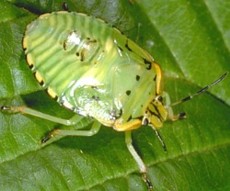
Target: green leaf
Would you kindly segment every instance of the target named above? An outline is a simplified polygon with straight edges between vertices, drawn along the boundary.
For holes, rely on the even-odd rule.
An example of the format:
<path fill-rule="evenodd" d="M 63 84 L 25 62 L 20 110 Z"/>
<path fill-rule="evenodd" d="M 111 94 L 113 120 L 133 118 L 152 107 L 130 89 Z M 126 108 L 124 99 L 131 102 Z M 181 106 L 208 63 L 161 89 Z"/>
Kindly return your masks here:
<path fill-rule="evenodd" d="M 163 87 L 170 95 L 172 102 L 197 91 L 202 87 L 212 82 L 225 72 L 230 70 L 229 60 L 230 38 L 230 4 L 228 0 L 215 0 L 200 1 L 176 0 L 172 1 L 158 0 L 144 0 L 140 1 L 130 0 L 100 0 L 96 1 L 66 0 L 69 10 L 81 12 L 101 18 L 119 29 L 151 54 L 161 66 L 164 72 Z M 105 127 L 96 135 L 92 137 L 68 137 L 42 148 L 40 142 L 41 138 L 50 130 L 57 127 L 57 124 L 26 115 L 0 113 L 0 190 L 123 190 L 146 190 L 146 186 L 141 179 L 137 166 L 127 149 L 124 140 L 124 135 Z M 174 122 L 166 122 L 160 132 L 167 146 L 167 152 L 163 151 L 159 142 L 150 128 L 143 127 L 133 132 L 133 140 L 135 146 L 148 167 L 148 174 L 155 190 L 230 190 L 230 160 L 230 87 L 230 75 L 225 80 L 202 95 L 186 103 L 174 107 L 175 113 L 183 111 L 187 112 L 187 119 Z M 43 91 L 38 85 L 26 63 L 25 56 L 21 44 L 26 25 L 28 24 L 40 14 L 63 9 L 63 1 L 41 0 L 2 0 L 0 6 L 0 105 L 27 105 L 40 111 L 64 118 L 69 118 L 73 113 L 62 108 Z"/>

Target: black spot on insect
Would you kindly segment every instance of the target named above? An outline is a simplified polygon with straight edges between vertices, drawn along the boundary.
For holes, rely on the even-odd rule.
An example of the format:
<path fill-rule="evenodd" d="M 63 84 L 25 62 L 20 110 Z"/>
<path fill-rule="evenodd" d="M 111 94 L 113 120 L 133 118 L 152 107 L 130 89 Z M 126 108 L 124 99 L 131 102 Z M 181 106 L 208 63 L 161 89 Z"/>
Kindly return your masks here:
<path fill-rule="evenodd" d="M 98 89 L 98 87 L 96 86 L 91 86 L 92 89 Z"/>
<path fill-rule="evenodd" d="M 30 63 L 29 65 L 28 65 L 31 70 L 35 69 L 34 68 L 34 65 Z"/>
<path fill-rule="evenodd" d="M 127 121 L 130 121 L 132 119 L 132 115 L 130 115 Z"/>
<path fill-rule="evenodd" d="M 63 49 L 66 50 L 67 48 L 66 41 L 64 41 L 63 44 Z"/>
<path fill-rule="evenodd" d="M 128 44 L 128 40 L 127 38 L 125 46 L 128 50 L 132 52 L 132 50 L 129 46 Z"/>
<path fill-rule="evenodd" d="M 139 81 L 140 80 L 140 76 L 138 75 L 136 75 L 136 81 Z"/>
<path fill-rule="evenodd" d="M 128 96 L 131 94 L 131 90 L 127 90 L 126 93 L 127 97 Z"/>
<path fill-rule="evenodd" d="M 93 94 L 92 98 L 93 100 L 98 101 L 101 99 L 97 96 L 94 96 Z"/>
<path fill-rule="evenodd" d="M 153 79 L 153 81 L 156 81 L 156 74 Z"/>
<path fill-rule="evenodd" d="M 42 86 L 46 85 L 45 84 L 43 80 L 40 82 L 38 83 Z"/>
<path fill-rule="evenodd" d="M 144 58 L 143 57 L 144 62 L 146 65 L 146 69 L 149 70 L 151 69 L 152 65 L 152 63 Z"/>
<path fill-rule="evenodd" d="M 90 37 L 85 38 L 87 39 L 87 44 L 94 43 L 98 42 L 97 41 L 96 39 L 92 39 L 92 41 Z"/>

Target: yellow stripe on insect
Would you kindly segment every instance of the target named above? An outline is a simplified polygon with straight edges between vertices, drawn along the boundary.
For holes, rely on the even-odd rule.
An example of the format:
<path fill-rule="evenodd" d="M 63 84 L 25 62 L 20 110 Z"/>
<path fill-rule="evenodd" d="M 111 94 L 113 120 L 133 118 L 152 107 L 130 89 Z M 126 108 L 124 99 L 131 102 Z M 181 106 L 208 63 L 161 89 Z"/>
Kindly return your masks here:
<path fill-rule="evenodd" d="M 27 48 L 27 41 L 28 37 L 25 37 L 23 40 L 23 48 Z"/>
<path fill-rule="evenodd" d="M 57 96 L 57 95 L 54 91 L 54 90 L 49 87 L 47 90 L 48 94 L 53 98 L 56 98 Z"/>
<path fill-rule="evenodd" d="M 43 19 L 49 17 L 50 15 L 50 13 L 46 13 L 46 14 L 41 15 L 40 14 L 39 19 Z"/>
<path fill-rule="evenodd" d="M 27 62 L 29 66 L 33 66 L 34 62 L 33 61 L 31 54 L 27 54 Z"/>
<path fill-rule="evenodd" d="M 157 95 L 160 94 L 161 88 L 160 90 L 161 86 L 162 74 L 161 69 L 159 65 L 157 63 L 153 62 L 152 65 L 155 69 L 157 75 L 156 82 L 156 93 Z"/>
<path fill-rule="evenodd" d="M 43 82 L 43 79 L 41 75 L 37 70 L 35 73 L 35 76 L 38 82 L 41 83 Z"/>

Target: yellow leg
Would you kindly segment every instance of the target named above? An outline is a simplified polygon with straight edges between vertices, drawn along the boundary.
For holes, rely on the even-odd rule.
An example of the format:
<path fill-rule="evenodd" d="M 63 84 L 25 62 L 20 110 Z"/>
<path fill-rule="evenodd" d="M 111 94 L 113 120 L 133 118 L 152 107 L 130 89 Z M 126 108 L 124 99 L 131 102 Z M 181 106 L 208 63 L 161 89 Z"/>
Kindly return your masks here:
<path fill-rule="evenodd" d="M 138 128 L 142 125 L 142 121 L 138 119 L 134 119 L 134 120 L 128 122 L 123 124 L 124 123 L 122 123 L 118 120 L 116 121 L 113 127 L 116 131 L 128 131 L 133 130 Z"/>

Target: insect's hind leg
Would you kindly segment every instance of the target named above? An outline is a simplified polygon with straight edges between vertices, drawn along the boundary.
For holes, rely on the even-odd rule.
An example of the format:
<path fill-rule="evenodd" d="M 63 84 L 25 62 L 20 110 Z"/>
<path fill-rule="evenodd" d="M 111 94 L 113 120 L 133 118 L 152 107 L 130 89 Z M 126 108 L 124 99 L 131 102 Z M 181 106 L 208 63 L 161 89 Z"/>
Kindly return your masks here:
<path fill-rule="evenodd" d="M 1 111 L 14 114 L 14 113 L 18 113 L 25 114 L 41 118 L 42 119 L 48 120 L 53 122 L 67 126 L 72 126 L 75 128 L 71 130 L 57 129 L 55 129 L 48 133 L 48 135 L 44 137 L 41 141 L 43 145 L 46 145 L 59 139 L 66 136 L 91 136 L 95 134 L 99 131 L 100 127 L 101 126 L 99 122 L 95 121 L 92 126 L 93 127 L 89 130 L 78 130 L 84 128 L 89 124 L 84 121 L 85 118 L 83 116 L 75 115 L 72 118 L 68 119 L 64 119 L 60 118 L 47 114 L 41 112 L 27 107 L 25 106 L 2 106 L 0 109 Z"/>
<path fill-rule="evenodd" d="M 30 107 L 22 106 L 1 106 L 0 110 L 4 112 L 11 113 L 19 113 L 33 116 L 50 121 L 67 126 L 72 126 L 77 124 L 83 117 L 81 116 L 74 116 L 73 118 L 69 119 L 64 119 L 47 114 L 41 112 L 34 109 L 28 108 Z"/>
<path fill-rule="evenodd" d="M 41 142 L 42 142 L 43 146 L 51 143 L 57 140 L 67 136 L 92 136 L 96 134 L 100 129 L 101 125 L 98 121 L 94 121 L 92 125 L 91 129 L 87 130 L 83 130 L 73 129 L 70 130 L 66 129 L 55 129 L 49 132 L 48 135 L 43 138 Z"/>

